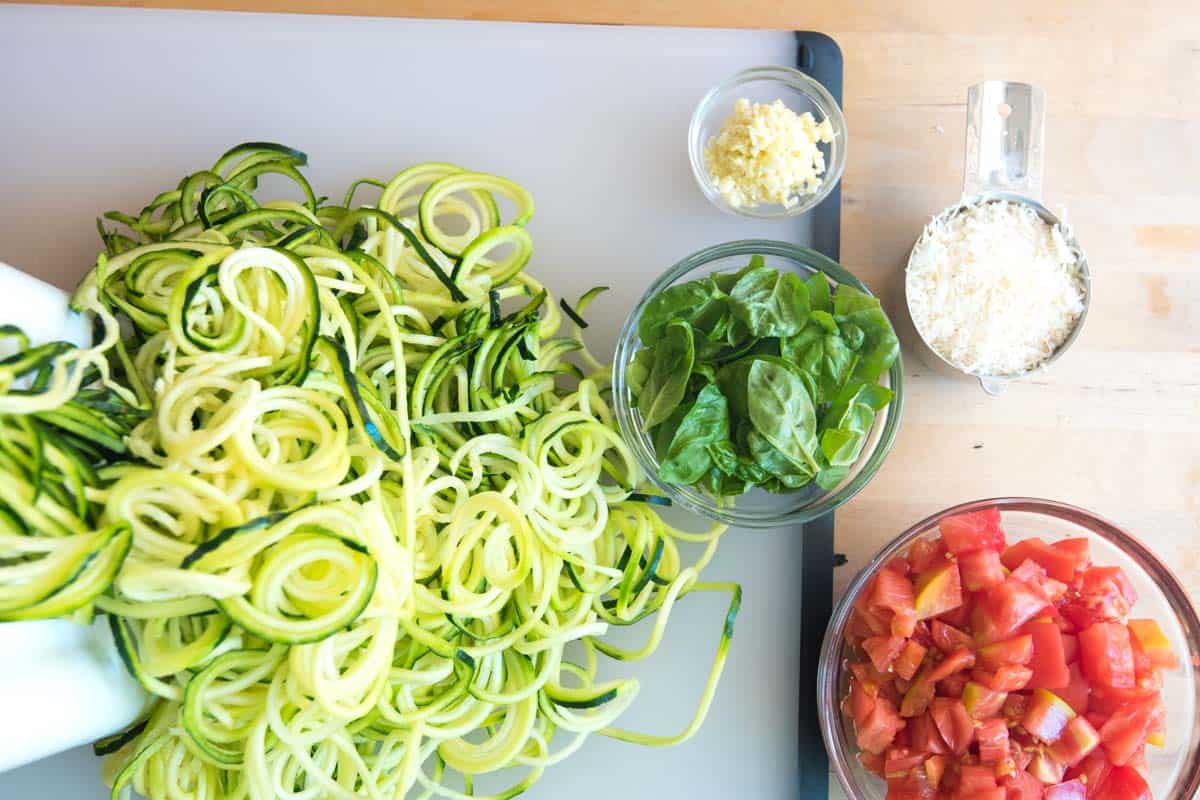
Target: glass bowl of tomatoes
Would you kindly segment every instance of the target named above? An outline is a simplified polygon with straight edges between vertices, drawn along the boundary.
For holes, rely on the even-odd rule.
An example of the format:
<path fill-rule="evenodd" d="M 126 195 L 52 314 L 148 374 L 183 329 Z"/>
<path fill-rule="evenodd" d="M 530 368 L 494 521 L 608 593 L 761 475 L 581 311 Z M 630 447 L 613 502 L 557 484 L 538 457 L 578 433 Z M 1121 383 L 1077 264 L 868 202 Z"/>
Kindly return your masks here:
<path fill-rule="evenodd" d="M 857 800 L 1171 800 L 1194 797 L 1200 789 L 1200 720 L 1196 676 L 1200 661 L 1200 619 L 1178 580 L 1154 553 L 1124 529 L 1083 509 L 1048 500 L 1003 497 L 948 508 L 912 526 L 883 549 L 852 582 L 833 614 L 823 645 L 818 681 L 820 722 L 833 769 L 847 797 Z"/>

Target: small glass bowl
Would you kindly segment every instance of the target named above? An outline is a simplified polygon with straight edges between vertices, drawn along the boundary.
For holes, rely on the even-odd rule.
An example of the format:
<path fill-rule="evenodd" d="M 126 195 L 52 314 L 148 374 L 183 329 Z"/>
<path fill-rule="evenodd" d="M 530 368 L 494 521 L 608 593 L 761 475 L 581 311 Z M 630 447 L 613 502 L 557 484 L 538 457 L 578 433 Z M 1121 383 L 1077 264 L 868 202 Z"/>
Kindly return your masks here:
<path fill-rule="evenodd" d="M 816 251 L 785 242 L 766 240 L 742 240 L 709 247 L 676 263 L 650 286 L 627 318 L 619 336 L 613 364 L 614 408 L 622 435 L 650 481 L 676 505 L 727 524 L 748 528 L 770 528 L 809 521 L 836 509 L 857 494 L 878 471 L 894 443 L 903 409 L 903 372 L 899 356 L 881 382 L 895 393 L 891 403 L 877 414 L 863 451 L 845 479 L 830 491 L 820 489 L 814 482 L 791 493 L 774 494 L 758 489 L 721 501 L 693 487 L 680 487 L 665 482 L 658 476 L 658 463 L 650 436 L 645 431 L 626 378 L 626 368 L 642 345 L 638 333 L 639 319 L 650 300 L 668 287 L 720 272 L 733 272 L 745 267 L 750 257 L 759 254 L 771 268 L 796 273 L 802 280 L 821 272 L 833 285 L 846 284 L 868 293 L 867 287 L 840 265 Z"/>
<path fill-rule="evenodd" d="M 743 70 L 709 91 L 700 102 L 693 113 L 688 133 L 688 147 L 691 166 L 696 180 L 705 196 L 718 208 L 726 212 L 756 218 L 776 218 L 796 216 L 813 208 L 826 198 L 841 179 L 846 163 L 847 128 L 842 111 L 832 96 L 818 81 L 795 69 L 781 66 L 764 66 Z M 820 187 L 813 194 L 799 195 L 797 203 L 789 207 L 776 204 L 763 204 L 752 208 L 731 206 L 723 198 L 712 180 L 705 164 L 704 151 L 709 140 L 719 132 L 726 119 L 732 114 L 736 101 L 742 98 L 758 103 L 771 103 L 778 99 L 796 114 L 811 112 L 818 122 L 828 119 L 834 134 L 832 143 L 818 143 L 825 157 L 825 169 Z"/>
<path fill-rule="evenodd" d="M 1139 596 L 1131 617 L 1155 619 L 1162 626 L 1181 665 L 1178 669 L 1163 672 L 1162 694 L 1167 703 L 1167 746 L 1146 748 L 1151 795 L 1162 800 L 1194 797 L 1200 787 L 1200 709 L 1197 705 L 1196 665 L 1200 665 L 1200 620 L 1178 578 L 1143 544 L 1120 527 L 1081 508 L 1049 500 L 1029 498 L 1000 498 L 971 502 L 943 510 L 915 524 L 891 542 L 855 577 L 834 612 L 824 638 L 817 680 L 817 700 L 822 731 L 831 766 L 848 800 L 885 800 L 886 783 L 860 765 L 852 722 L 839 708 L 848 687 L 846 629 L 854 600 L 871 576 L 889 560 L 904 553 L 915 539 L 937 535 L 938 522 L 949 516 L 998 506 L 1009 543 L 1035 536 L 1051 541 L 1074 537 L 1087 537 L 1095 565 L 1122 567 Z"/>

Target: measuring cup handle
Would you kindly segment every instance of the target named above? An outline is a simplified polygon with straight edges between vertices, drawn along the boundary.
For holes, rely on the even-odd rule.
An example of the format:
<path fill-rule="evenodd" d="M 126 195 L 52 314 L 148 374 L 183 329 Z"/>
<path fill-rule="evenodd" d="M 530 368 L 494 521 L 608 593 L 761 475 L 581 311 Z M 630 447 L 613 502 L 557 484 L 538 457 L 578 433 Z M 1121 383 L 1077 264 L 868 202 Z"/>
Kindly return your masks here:
<path fill-rule="evenodd" d="M 967 197 L 986 192 L 1014 192 L 1041 202 L 1044 167 L 1044 131 L 1045 93 L 1041 88 L 1029 84 L 1000 81 L 987 81 L 971 87 L 968 92 L 966 142 L 963 195 Z"/>

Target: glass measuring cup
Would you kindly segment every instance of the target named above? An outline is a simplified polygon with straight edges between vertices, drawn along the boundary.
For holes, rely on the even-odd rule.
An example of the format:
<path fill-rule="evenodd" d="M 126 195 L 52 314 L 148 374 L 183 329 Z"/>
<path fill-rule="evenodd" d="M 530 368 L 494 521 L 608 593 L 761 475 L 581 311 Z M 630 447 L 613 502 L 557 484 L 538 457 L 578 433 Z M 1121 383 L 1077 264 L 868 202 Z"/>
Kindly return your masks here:
<path fill-rule="evenodd" d="M 1006 201 L 1032 208 L 1048 224 L 1059 228 L 1068 246 L 1077 258 L 1083 290 L 1083 311 L 1066 340 L 1047 358 L 1028 372 L 1009 375 L 983 375 L 964 371 L 945 358 L 932 347 L 918 326 L 918 355 L 927 366 L 940 374 L 977 379 L 985 392 L 993 396 L 1001 394 L 1010 382 L 1043 370 L 1059 358 L 1074 343 L 1082 329 L 1091 301 L 1091 279 L 1087 259 L 1071 228 L 1043 205 L 1045 92 L 1040 88 L 1029 84 L 987 80 L 968 89 L 965 163 L 962 199 L 935 217 L 932 225 L 984 203 Z M 928 226 L 914 245 L 914 251 L 929 231 Z"/>

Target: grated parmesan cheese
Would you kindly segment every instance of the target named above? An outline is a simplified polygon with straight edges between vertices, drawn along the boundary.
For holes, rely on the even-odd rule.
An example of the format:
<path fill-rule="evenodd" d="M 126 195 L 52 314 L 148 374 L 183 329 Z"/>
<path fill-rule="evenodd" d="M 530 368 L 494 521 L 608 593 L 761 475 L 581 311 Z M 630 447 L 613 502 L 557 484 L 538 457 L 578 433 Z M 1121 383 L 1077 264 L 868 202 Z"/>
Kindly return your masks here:
<path fill-rule="evenodd" d="M 775 203 L 788 208 L 798 203 L 796 194 L 813 194 L 820 186 L 825 167 L 824 155 L 818 146 L 819 142 L 832 143 L 833 131 L 828 119 L 818 123 L 810 112 L 796 114 L 779 99 L 769 104 L 757 104 L 743 98 L 736 101 L 733 114 L 725 122 L 717 136 L 710 138 L 705 150 L 706 167 L 717 189 L 731 207 L 754 207 L 763 203 Z"/>
<path fill-rule="evenodd" d="M 937 353 L 965 372 L 986 376 L 1012 376 L 1030 371 L 1050 357 L 1069 337 L 1084 310 L 1084 291 L 1078 251 L 1069 246 L 1060 228 L 1048 224 L 1031 207 L 1006 201 L 979 204 L 949 216 L 935 218 L 924 231 L 911 256 L 906 277 L 907 300 L 916 329 Z"/>

